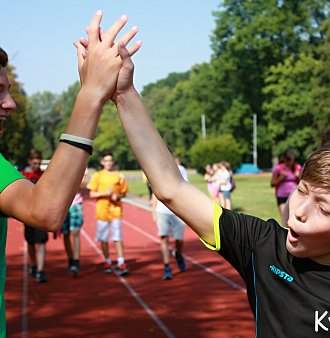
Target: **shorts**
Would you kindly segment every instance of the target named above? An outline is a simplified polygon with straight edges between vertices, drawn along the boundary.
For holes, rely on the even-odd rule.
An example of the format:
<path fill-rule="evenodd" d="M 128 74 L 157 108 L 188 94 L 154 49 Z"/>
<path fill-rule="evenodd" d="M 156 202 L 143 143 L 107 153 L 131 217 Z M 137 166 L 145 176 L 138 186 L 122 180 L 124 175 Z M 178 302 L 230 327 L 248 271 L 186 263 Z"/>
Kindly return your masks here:
<path fill-rule="evenodd" d="M 223 195 L 224 199 L 228 199 L 226 200 L 230 199 L 230 191 L 221 191 L 221 192 Z"/>
<path fill-rule="evenodd" d="M 184 228 L 185 224 L 180 218 L 173 214 L 161 213 L 157 213 L 158 236 L 162 237 L 167 236 L 169 236 L 170 231 L 171 231 L 172 237 L 176 240 L 183 240 Z"/>
<path fill-rule="evenodd" d="M 24 232 L 24 237 L 28 244 L 45 244 L 48 240 L 48 232 L 38 229 L 32 227 L 28 225 L 24 224 L 25 227 Z"/>
<path fill-rule="evenodd" d="M 284 204 L 285 204 L 288 199 L 288 197 L 277 197 L 277 205 Z"/>
<path fill-rule="evenodd" d="M 72 231 L 79 231 L 81 228 L 83 224 L 83 213 L 82 204 L 78 204 L 70 207 L 69 211 L 65 219 L 61 229 L 61 232 L 65 235 L 69 234 Z"/>
<path fill-rule="evenodd" d="M 104 242 L 108 242 L 109 240 L 110 230 L 111 228 L 111 237 L 112 241 L 122 241 L 122 220 L 120 219 L 116 219 L 111 221 L 97 220 L 97 228 L 95 240 L 97 241 Z"/>

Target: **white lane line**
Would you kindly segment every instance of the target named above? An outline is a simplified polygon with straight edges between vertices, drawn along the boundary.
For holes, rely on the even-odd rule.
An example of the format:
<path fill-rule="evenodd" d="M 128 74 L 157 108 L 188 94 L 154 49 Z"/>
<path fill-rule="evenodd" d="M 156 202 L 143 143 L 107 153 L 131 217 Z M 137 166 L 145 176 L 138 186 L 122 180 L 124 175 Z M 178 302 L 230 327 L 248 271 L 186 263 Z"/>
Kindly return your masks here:
<path fill-rule="evenodd" d="M 143 300 L 134 289 L 127 281 L 124 277 L 117 276 L 121 282 L 128 290 L 131 294 L 141 306 L 149 315 L 165 334 L 167 337 L 171 338 L 175 338 L 175 337 L 170 330 L 160 319 L 154 312 Z M 81 233 L 88 242 L 90 245 L 103 260 L 104 258 L 102 252 L 91 238 L 84 229 L 81 229 Z"/>
<path fill-rule="evenodd" d="M 24 241 L 23 248 L 23 278 L 22 299 L 22 320 L 21 324 L 22 338 L 27 338 L 28 336 L 28 266 L 27 243 L 28 242 Z"/>
<path fill-rule="evenodd" d="M 218 279 L 219 279 L 226 283 L 232 287 L 246 293 L 246 289 L 228 278 L 214 271 L 214 270 L 199 262 L 190 256 L 184 253 L 184 257 L 192 263 L 202 269 L 211 274 Z M 159 244 L 160 242 L 159 238 L 155 236 L 151 235 L 143 230 L 139 227 L 123 219 L 123 223 L 156 243 Z"/>

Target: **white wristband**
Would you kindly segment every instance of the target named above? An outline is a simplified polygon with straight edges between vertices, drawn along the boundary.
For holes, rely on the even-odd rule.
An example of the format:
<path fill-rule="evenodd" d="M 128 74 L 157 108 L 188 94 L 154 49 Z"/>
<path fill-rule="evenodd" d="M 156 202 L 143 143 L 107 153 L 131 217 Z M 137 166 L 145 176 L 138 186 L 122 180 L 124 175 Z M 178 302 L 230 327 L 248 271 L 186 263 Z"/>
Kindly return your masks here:
<path fill-rule="evenodd" d="M 93 140 L 92 140 L 85 138 L 69 134 L 64 134 L 64 133 L 60 135 L 60 140 L 65 140 L 79 143 L 87 145 L 92 147 L 93 145 Z"/>

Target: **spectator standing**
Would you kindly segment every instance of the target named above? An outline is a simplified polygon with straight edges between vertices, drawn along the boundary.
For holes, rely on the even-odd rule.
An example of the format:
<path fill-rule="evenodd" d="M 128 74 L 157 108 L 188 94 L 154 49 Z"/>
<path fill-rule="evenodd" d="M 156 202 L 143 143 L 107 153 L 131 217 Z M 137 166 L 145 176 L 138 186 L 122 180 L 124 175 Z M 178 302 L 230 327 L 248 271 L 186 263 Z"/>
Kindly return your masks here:
<path fill-rule="evenodd" d="M 219 202 L 221 206 L 225 208 L 230 210 L 231 208 L 231 201 L 230 192 L 232 187 L 231 182 L 231 172 L 227 169 L 228 165 L 227 162 L 223 161 L 218 164 L 218 169 L 215 175 L 218 189 L 219 191 Z"/>
<path fill-rule="evenodd" d="M 128 270 L 125 263 L 122 238 L 122 206 L 121 199 L 125 196 L 128 191 L 128 187 L 124 175 L 117 170 L 114 169 L 114 158 L 111 152 L 102 153 L 100 162 L 103 168 L 102 170 L 95 173 L 86 187 L 90 190 L 90 198 L 96 199 L 96 217 L 97 221 L 96 240 L 100 242 L 105 261 L 103 271 L 110 274 L 113 270 L 112 262 L 110 258 L 108 241 L 109 241 L 110 231 L 112 239 L 116 244 L 117 258 L 117 274 L 123 276 L 128 274 Z"/>
<path fill-rule="evenodd" d="M 161 202 L 160 202 L 153 193 L 152 198 L 152 204 L 153 218 L 157 225 L 158 229 L 158 235 L 161 241 L 161 250 L 164 267 L 163 280 L 169 280 L 173 278 L 172 270 L 170 266 L 170 250 L 169 239 L 170 233 L 175 241 L 175 255 L 178 266 L 181 272 L 186 271 L 186 263 L 183 254 L 183 247 L 184 231 L 185 223 Z M 188 182 L 188 175 L 186 170 L 177 157 L 175 160 L 179 170 L 183 178 Z"/>
<path fill-rule="evenodd" d="M 80 236 L 80 232 L 83 225 L 83 204 L 82 206 L 83 198 L 82 191 L 86 184 L 87 168 L 85 174 L 82 180 L 79 190 L 76 194 L 66 217 L 62 226 L 61 231 L 63 235 L 63 240 L 66 253 L 68 260 L 68 270 L 72 275 L 73 277 L 77 277 L 80 271 L 80 251 L 81 245 Z M 72 242 L 70 241 L 72 236 Z"/>
<path fill-rule="evenodd" d="M 301 165 L 295 162 L 295 156 L 293 150 L 290 148 L 283 153 L 282 158 L 279 164 L 274 167 L 272 176 L 271 181 L 271 186 L 275 187 L 275 191 L 277 202 L 278 207 L 282 218 L 284 213 L 286 203 L 290 195 L 296 188 L 300 180 L 300 176 L 302 168 Z"/>
<path fill-rule="evenodd" d="M 28 248 L 29 264 L 29 273 L 31 277 L 35 278 L 38 283 L 44 283 L 48 280 L 45 273 L 44 269 L 46 253 L 46 244 L 48 240 L 48 232 L 35 228 L 27 224 L 24 224 L 24 236 L 27 243 Z M 36 149 L 31 149 L 28 159 L 28 166 L 21 173 L 33 183 L 36 184 L 41 177 L 43 172 L 40 168 L 42 160 L 42 152 Z"/>
<path fill-rule="evenodd" d="M 217 198 L 218 190 L 217 184 L 216 184 L 214 176 L 215 172 L 212 164 L 207 164 L 204 169 L 204 176 L 203 174 L 204 179 L 207 183 L 207 187 L 209 194 L 212 199 L 216 199 Z"/>

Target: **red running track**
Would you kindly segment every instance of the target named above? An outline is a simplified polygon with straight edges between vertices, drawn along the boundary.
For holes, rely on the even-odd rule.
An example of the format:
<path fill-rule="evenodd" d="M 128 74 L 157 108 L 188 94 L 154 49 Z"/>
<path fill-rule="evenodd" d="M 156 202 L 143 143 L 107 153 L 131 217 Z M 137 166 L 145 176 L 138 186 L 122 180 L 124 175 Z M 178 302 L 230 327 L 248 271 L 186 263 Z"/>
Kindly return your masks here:
<path fill-rule="evenodd" d="M 78 278 L 74 279 L 66 272 L 67 262 L 61 237 L 55 240 L 51 238 L 47 245 L 46 271 L 49 279 L 48 283 L 39 284 L 28 276 L 26 261 L 27 257 L 22 224 L 14 220 L 9 221 L 7 252 L 7 282 L 6 286 L 7 330 L 8 337 L 127 337 L 131 338 L 168 337 L 201 337 L 205 338 L 254 337 L 255 333 L 253 317 L 250 312 L 243 284 L 237 273 L 217 254 L 206 249 L 192 231 L 187 227 L 185 233 L 185 245 L 184 250 L 188 267 L 186 272 L 180 274 L 174 258 L 172 264 L 174 279 L 170 281 L 161 280 L 163 269 L 156 227 L 148 211 L 126 204 L 124 208 L 124 222 L 123 229 L 126 260 L 131 274 L 125 278 L 102 272 L 102 255 L 94 239 L 95 231 L 94 202 L 87 200 L 83 203 L 85 221 L 82 233 L 81 272 Z M 110 255 L 116 260 L 113 242 L 110 246 Z"/>

